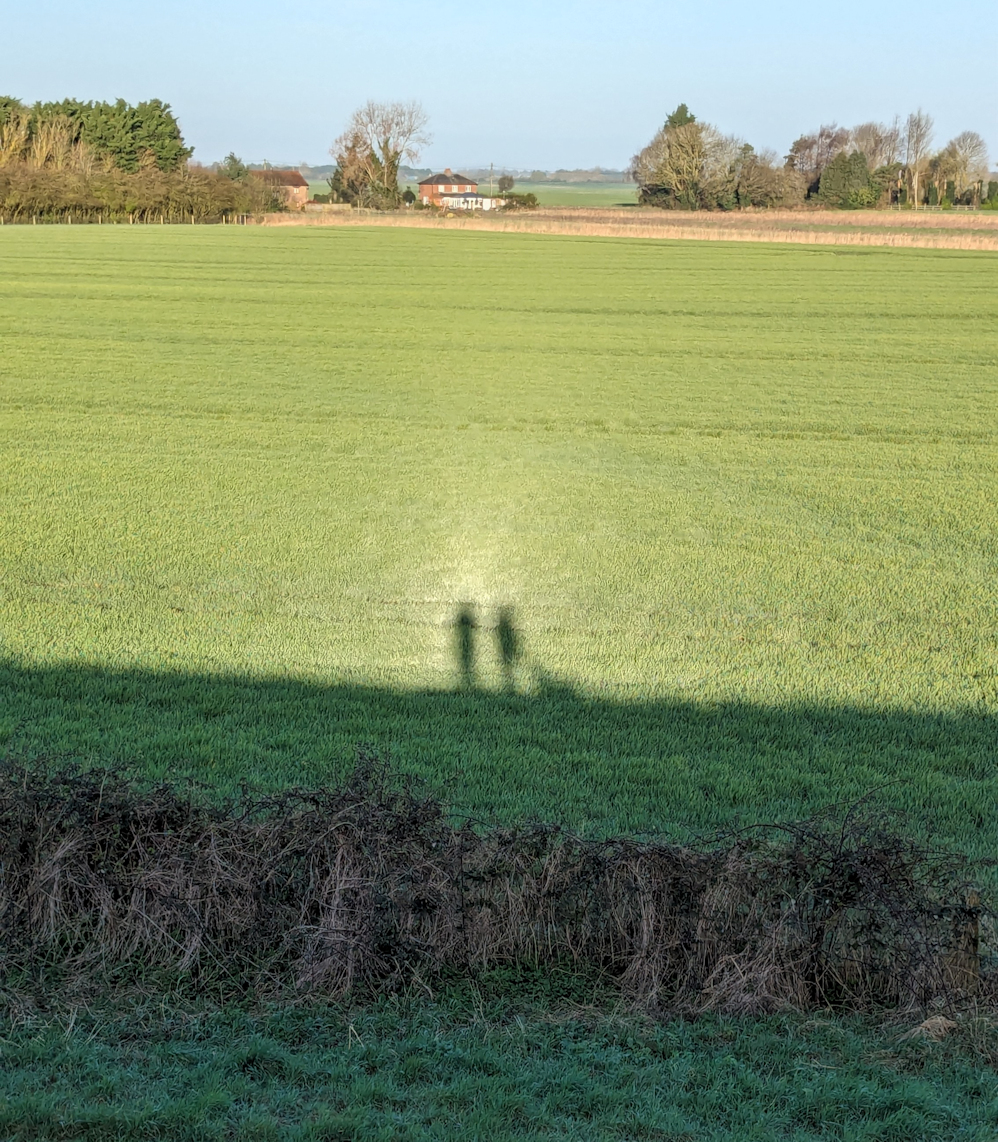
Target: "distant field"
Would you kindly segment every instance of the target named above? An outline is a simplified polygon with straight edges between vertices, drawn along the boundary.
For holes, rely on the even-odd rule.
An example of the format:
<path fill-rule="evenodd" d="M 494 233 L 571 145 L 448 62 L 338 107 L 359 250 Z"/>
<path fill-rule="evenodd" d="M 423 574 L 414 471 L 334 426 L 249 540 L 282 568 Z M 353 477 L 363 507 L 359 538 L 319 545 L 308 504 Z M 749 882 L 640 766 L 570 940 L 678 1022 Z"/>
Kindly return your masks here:
<path fill-rule="evenodd" d="M 637 204 L 637 189 L 635 183 L 533 183 L 526 180 L 515 184 L 513 192 L 518 194 L 531 193 L 536 195 L 541 205 L 546 206 L 608 207 Z M 489 187 L 487 181 L 478 185 L 481 192 L 488 195 Z M 313 193 L 324 192 L 317 184 L 310 184 Z M 418 193 L 417 184 L 409 184 L 408 188 Z M 492 193 L 498 194 L 497 186 Z M 327 191 L 329 186 L 323 185 Z"/>
<path fill-rule="evenodd" d="M 594 183 L 535 183 L 524 181 L 515 184 L 514 193 L 534 193 L 542 206 L 608 207 L 622 205 L 637 205 L 637 188 L 635 183 L 604 184 Z"/>
<path fill-rule="evenodd" d="M 551 184 L 535 184 L 524 181 L 513 188 L 516 193 L 535 193 L 542 205 L 598 207 L 637 203 L 637 186 L 632 183 L 610 184 L 577 184 L 573 183 Z M 310 196 L 329 193 L 327 180 L 309 181 Z M 405 187 L 418 194 L 418 185 L 411 183 Z M 479 185 L 482 193 L 488 193 L 488 182 Z M 494 187 L 494 193 L 498 194 L 498 189 Z"/>
<path fill-rule="evenodd" d="M 322 780 L 349 767 L 356 742 L 375 744 L 476 815 L 554 817 L 588 831 L 718 826 L 735 820 L 800 814 L 874 790 L 935 838 L 993 855 L 998 841 L 995 807 L 998 471 L 998 261 L 989 253 L 680 243 L 377 228 L 6 227 L 0 234 L 0 432 L 5 466 L 0 495 L 0 750 L 134 763 L 150 774 L 269 784 Z"/>

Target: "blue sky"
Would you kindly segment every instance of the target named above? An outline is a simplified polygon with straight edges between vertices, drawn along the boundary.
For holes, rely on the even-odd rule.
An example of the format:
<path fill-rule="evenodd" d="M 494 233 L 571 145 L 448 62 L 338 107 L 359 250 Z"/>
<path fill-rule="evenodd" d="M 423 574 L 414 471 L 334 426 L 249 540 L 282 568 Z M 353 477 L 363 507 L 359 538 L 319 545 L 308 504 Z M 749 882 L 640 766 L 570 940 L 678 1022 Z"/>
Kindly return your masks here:
<path fill-rule="evenodd" d="M 355 106 L 369 99 L 419 99 L 429 114 L 434 143 L 424 153 L 424 164 L 557 168 L 624 165 L 680 101 L 724 131 L 783 153 L 797 135 L 832 119 L 845 126 L 923 107 L 935 117 L 937 145 L 965 128 L 981 132 L 998 164 L 998 5 L 985 2 L 959 8 L 921 0 L 890 4 L 840 0 L 834 5 L 762 3 L 722 0 L 711 3 L 476 0 L 435 4 L 426 0 L 314 0 L 310 3 L 211 0 L 144 6 L 35 0 L 6 11 L 0 92 L 25 99 L 161 97 L 172 104 L 198 160 L 210 162 L 233 150 L 248 160 L 328 162 L 328 148 Z"/>

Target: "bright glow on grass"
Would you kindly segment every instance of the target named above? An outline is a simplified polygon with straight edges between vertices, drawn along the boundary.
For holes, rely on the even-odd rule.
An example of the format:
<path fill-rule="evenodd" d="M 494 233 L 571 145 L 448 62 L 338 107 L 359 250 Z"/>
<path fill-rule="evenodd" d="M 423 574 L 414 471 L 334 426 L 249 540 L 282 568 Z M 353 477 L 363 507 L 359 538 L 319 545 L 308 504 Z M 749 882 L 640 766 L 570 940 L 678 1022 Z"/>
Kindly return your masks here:
<path fill-rule="evenodd" d="M 319 780 L 346 767 L 358 740 L 382 746 L 477 810 L 553 816 L 606 830 L 802 811 L 894 781 L 880 797 L 914 809 L 941 835 L 983 843 L 979 817 L 995 798 L 998 480 L 998 262 L 988 253 L 705 244 L 362 228 L 270 229 L 6 227 L 0 234 L 0 433 L 2 437 L 0 616 L 4 658 L 0 740 L 23 750 L 130 759 L 157 773 L 195 773 L 213 780 Z"/>

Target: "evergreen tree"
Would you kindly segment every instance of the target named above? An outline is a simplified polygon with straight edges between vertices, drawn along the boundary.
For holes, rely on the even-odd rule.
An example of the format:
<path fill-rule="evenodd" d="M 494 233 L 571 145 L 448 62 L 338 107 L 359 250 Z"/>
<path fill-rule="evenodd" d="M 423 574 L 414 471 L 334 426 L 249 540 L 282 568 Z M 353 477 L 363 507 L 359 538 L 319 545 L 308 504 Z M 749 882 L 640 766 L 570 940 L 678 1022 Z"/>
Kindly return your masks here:
<path fill-rule="evenodd" d="M 12 115 L 16 113 L 24 112 L 28 109 L 17 98 L 10 96 L 0 96 L 0 127 L 4 126 L 10 119 Z"/>
<path fill-rule="evenodd" d="M 833 158 L 822 171 L 819 184 L 818 197 L 822 203 L 831 207 L 852 209 L 875 206 L 880 195 L 879 189 L 871 179 L 865 155 L 859 152 L 848 154 L 842 152 Z"/>
<path fill-rule="evenodd" d="M 685 103 L 681 103 L 672 114 L 668 115 L 665 125 L 666 128 L 679 128 L 696 122 L 696 117 L 689 110 Z"/>
<path fill-rule="evenodd" d="M 249 170 L 240 158 L 236 156 L 234 152 L 230 152 L 226 157 L 219 165 L 219 171 L 227 177 L 236 182 L 244 182 L 249 174 Z"/>
<path fill-rule="evenodd" d="M 194 151 L 185 145 L 177 121 L 168 104 L 156 98 L 133 107 L 120 98 L 113 103 L 67 100 L 35 105 L 31 111 L 35 131 L 42 123 L 58 118 L 66 120 L 72 125 L 73 142 L 83 142 L 97 157 L 110 159 L 117 168 L 129 173 L 135 173 L 152 157 L 153 164 L 162 171 L 172 171 L 184 164 Z"/>

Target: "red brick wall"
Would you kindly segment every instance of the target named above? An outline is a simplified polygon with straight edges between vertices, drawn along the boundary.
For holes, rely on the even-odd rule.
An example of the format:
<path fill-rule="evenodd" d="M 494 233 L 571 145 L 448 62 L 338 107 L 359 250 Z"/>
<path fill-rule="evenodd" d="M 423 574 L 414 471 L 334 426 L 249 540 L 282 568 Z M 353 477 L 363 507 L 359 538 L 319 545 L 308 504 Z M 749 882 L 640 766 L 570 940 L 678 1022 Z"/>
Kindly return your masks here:
<path fill-rule="evenodd" d="M 309 188 L 306 186 L 282 186 L 280 189 L 289 205 L 296 206 L 303 206 L 309 197 Z"/>
<path fill-rule="evenodd" d="M 434 184 L 419 188 L 419 198 L 427 197 L 431 203 L 439 205 L 441 196 L 445 194 L 477 192 L 477 184 L 465 184 L 452 183 L 448 184 Z M 443 189 L 444 187 L 453 189 Z"/>

